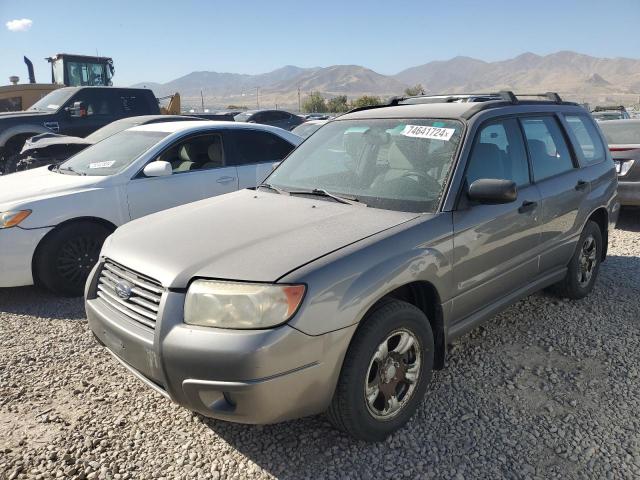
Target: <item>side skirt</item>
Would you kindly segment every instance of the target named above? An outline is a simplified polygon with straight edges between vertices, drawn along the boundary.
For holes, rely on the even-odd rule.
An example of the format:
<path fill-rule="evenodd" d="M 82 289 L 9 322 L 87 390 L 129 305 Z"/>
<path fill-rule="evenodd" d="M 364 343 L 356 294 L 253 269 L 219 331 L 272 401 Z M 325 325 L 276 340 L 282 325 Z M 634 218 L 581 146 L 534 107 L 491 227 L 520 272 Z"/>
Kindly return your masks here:
<path fill-rule="evenodd" d="M 547 274 L 538 278 L 521 289 L 514 291 L 450 326 L 447 333 L 447 343 L 467 333 L 492 316 L 507 308 L 521 299 L 544 288 L 560 281 L 565 277 L 568 268 L 564 267 L 561 269 Z"/>

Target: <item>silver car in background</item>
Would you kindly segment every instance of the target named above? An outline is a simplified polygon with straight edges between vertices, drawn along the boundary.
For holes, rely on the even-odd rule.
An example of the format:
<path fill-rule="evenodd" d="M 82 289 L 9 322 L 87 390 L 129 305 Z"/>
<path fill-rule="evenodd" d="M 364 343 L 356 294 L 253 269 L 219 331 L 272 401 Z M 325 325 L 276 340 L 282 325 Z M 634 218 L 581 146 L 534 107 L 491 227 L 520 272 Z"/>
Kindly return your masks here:
<path fill-rule="evenodd" d="M 296 149 L 257 189 L 240 191 L 155 214 L 121 227 L 108 239 L 86 286 L 86 309 L 90 327 L 97 338 L 132 373 L 166 397 L 205 416 L 242 423 L 271 423 L 326 411 L 333 425 L 364 441 L 380 441 L 407 422 L 423 399 L 434 369 L 444 368 L 448 344 L 503 308 L 541 288 L 553 286 L 559 294 L 576 300 L 590 294 L 605 256 L 609 229 L 615 224 L 618 211 L 615 168 L 598 128 L 587 111 L 554 95 L 528 101 L 506 92 L 485 102 L 405 104 L 359 109 L 324 125 Z"/>

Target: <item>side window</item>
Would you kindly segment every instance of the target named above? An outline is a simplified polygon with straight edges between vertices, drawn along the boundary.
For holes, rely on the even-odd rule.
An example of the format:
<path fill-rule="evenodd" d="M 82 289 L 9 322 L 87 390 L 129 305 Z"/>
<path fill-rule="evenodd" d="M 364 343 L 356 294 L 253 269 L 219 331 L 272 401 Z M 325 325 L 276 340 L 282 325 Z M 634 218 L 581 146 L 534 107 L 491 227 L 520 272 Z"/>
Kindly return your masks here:
<path fill-rule="evenodd" d="M 272 120 L 278 121 L 290 119 L 290 115 L 287 113 L 283 112 L 272 112 Z"/>
<path fill-rule="evenodd" d="M 267 132 L 247 130 L 232 132 L 235 148 L 236 157 L 232 161 L 233 164 L 240 165 L 256 163 L 268 161 L 277 161 L 282 159 L 290 153 L 295 147 L 276 135 Z"/>
<path fill-rule="evenodd" d="M 88 89 L 83 89 L 72 98 L 69 103 L 70 107 L 76 102 L 80 101 L 84 103 L 87 112 L 87 116 L 110 116 L 114 115 L 114 110 L 113 105 L 110 101 L 108 96 L 105 91 Z"/>
<path fill-rule="evenodd" d="M 570 154 L 559 125 L 555 118 L 548 116 L 549 117 L 522 118 L 521 120 L 527 143 L 529 150 L 535 180 L 538 181 L 572 170 L 574 167 Z"/>
<path fill-rule="evenodd" d="M 121 109 L 121 113 L 123 113 L 129 116 L 142 115 L 148 113 L 146 106 L 146 100 L 143 96 L 139 96 L 134 94 L 122 94 L 118 96 Z"/>
<path fill-rule="evenodd" d="M 576 153 L 580 161 L 581 165 L 591 165 L 603 162 L 606 157 L 605 150 L 600 135 L 592 121 L 584 115 L 566 115 L 565 119 L 569 128 L 569 133 L 576 148 Z"/>
<path fill-rule="evenodd" d="M 512 180 L 519 186 L 530 184 L 528 162 L 520 130 L 516 120 L 512 119 L 502 119 L 484 125 L 477 135 L 468 163 L 466 177 L 468 185 L 481 178 L 501 179 Z"/>
<path fill-rule="evenodd" d="M 222 138 L 220 134 L 206 134 L 185 139 L 175 144 L 160 154 L 157 160 L 166 161 L 170 163 L 174 174 L 187 172 L 197 170 L 207 170 L 221 167 L 225 165 L 225 153 Z"/>

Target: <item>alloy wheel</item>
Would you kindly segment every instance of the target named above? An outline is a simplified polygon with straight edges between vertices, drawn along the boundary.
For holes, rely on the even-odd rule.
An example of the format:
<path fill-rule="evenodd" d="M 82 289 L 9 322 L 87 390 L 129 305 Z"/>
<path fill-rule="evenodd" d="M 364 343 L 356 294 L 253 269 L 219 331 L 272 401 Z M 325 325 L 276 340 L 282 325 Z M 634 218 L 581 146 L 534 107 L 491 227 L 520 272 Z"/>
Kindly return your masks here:
<path fill-rule="evenodd" d="M 370 362 L 364 387 L 364 395 L 368 411 L 375 418 L 379 420 L 388 420 L 396 416 L 409 401 L 414 393 L 420 375 L 422 356 L 419 342 L 415 334 L 405 329 L 399 329 L 390 333 L 378 346 Z"/>

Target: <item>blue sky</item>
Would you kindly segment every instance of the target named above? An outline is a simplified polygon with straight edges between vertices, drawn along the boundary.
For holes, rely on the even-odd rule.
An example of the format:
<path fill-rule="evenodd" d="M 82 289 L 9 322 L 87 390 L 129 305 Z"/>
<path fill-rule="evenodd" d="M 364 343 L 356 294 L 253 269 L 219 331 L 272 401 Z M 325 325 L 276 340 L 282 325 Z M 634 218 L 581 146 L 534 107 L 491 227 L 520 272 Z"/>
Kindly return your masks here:
<path fill-rule="evenodd" d="M 45 82 L 49 77 L 48 65 L 42 58 L 60 52 L 113 56 L 116 69 L 115 84 L 126 85 L 141 81 L 165 82 L 195 70 L 209 70 L 244 73 L 263 73 L 288 64 L 303 66 L 327 66 L 335 64 L 360 64 L 384 74 L 392 74 L 408 67 L 461 55 L 492 61 L 510 58 L 526 51 L 542 54 L 563 50 L 572 50 L 596 56 L 640 58 L 640 0 L 528 0 L 385 1 L 322 0 L 313 2 L 304 0 L 181 1 L 177 2 L 137 0 L 76 1 L 0 0 L 0 85 L 7 83 L 8 76 L 14 74 L 27 78 L 22 56 L 27 55 L 34 62 L 37 80 Z M 10 31 L 5 25 L 9 20 L 28 18 L 33 24 L 27 31 Z"/>

